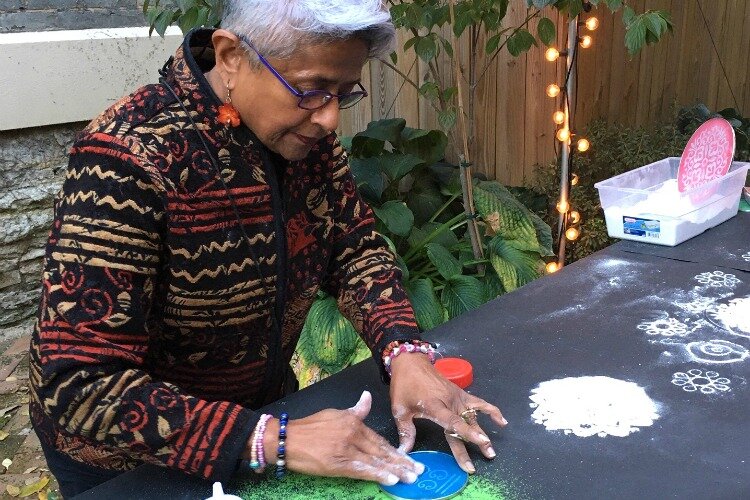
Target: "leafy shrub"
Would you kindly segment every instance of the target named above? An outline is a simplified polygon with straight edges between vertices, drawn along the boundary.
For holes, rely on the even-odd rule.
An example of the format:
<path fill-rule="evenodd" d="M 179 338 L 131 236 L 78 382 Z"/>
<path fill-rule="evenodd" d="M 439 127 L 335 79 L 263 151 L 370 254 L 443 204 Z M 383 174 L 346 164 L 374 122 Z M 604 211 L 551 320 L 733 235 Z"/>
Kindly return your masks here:
<path fill-rule="evenodd" d="M 737 161 L 750 161 L 750 118 L 743 117 L 735 108 L 727 108 L 717 112 L 711 112 L 709 108 L 704 104 L 697 104 L 693 106 L 682 108 L 678 113 L 676 124 L 677 129 L 680 133 L 690 135 L 703 123 L 709 119 L 716 117 L 722 117 L 729 121 L 732 125 L 735 131 L 736 146 L 734 159 Z"/>
<path fill-rule="evenodd" d="M 379 232 L 385 236 L 403 272 L 404 285 L 415 310 L 417 322 L 421 330 L 428 330 L 542 275 L 544 271 L 544 257 L 552 255 L 552 239 L 550 227 L 514 197 L 510 191 L 495 181 L 473 179 L 473 198 L 484 235 L 482 241 L 485 259 L 475 259 L 466 229 L 468 220 L 461 202 L 462 189 L 459 177 L 460 167 L 443 162 L 447 138 L 443 131 L 408 128 L 402 118 L 371 122 L 366 130 L 343 142 L 350 155 L 350 164 L 360 192 L 374 211 Z M 302 387 L 369 355 L 353 328 L 337 309 L 333 298 L 321 294 L 314 304 L 303 329 L 293 363 Z"/>
<path fill-rule="evenodd" d="M 617 240 L 608 237 L 604 217 L 595 183 L 625 172 L 670 156 L 680 156 L 690 134 L 681 133 L 676 126 L 668 125 L 646 128 L 631 128 L 621 125 L 595 121 L 590 124 L 585 134 L 591 141 L 591 149 L 585 153 L 576 155 L 573 160 L 574 164 L 572 171 L 578 175 L 579 183 L 571 189 L 570 200 L 572 210 L 577 210 L 581 214 L 580 237 L 574 242 L 569 242 L 566 247 L 566 262 L 571 262 L 582 258 L 609 245 Z M 552 200 L 559 200 L 559 166 L 557 162 L 536 167 L 532 188 Z M 554 205 L 549 205 L 545 221 L 554 228 L 557 224 L 557 212 Z"/>

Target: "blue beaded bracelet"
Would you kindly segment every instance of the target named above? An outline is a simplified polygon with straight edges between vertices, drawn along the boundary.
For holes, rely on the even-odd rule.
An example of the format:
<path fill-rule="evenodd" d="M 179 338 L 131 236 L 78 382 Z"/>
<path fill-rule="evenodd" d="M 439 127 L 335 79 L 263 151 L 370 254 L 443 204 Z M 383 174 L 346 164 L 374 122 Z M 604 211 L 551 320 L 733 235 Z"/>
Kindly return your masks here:
<path fill-rule="evenodd" d="M 277 479 L 282 479 L 286 471 L 285 449 L 286 433 L 286 428 L 288 421 L 288 414 L 285 412 L 280 415 L 279 441 L 278 442 L 277 455 L 276 470 L 275 474 Z"/>

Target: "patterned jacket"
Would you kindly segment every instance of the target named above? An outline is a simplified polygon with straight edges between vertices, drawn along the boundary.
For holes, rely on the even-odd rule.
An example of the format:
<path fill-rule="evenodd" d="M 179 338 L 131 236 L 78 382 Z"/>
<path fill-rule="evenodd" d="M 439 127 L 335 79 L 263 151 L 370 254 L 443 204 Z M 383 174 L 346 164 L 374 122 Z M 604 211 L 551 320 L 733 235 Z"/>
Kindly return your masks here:
<path fill-rule="evenodd" d="M 149 85 L 124 98 L 88 125 L 72 147 L 66 180 L 55 204 L 55 216 L 46 251 L 39 313 L 31 344 L 32 422 L 41 439 L 79 462 L 108 469 L 127 471 L 146 461 L 215 480 L 225 480 L 233 471 L 259 416 L 253 410 L 279 397 L 283 378 L 308 311 L 319 289 L 332 294 L 378 360 L 388 342 L 420 338 L 412 310 L 400 281 L 400 272 L 382 237 L 375 232 L 373 214 L 358 195 L 344 151 L 333 133 L 319 142 L 305 161 L 289 162 L 270 154 L 246 127 L 228 128 L 217 121 L 219 101 L 203 75 L 214 63 L 208 59 L 211 30 L 202 30 L 187 36 L 159 84 Z"/>

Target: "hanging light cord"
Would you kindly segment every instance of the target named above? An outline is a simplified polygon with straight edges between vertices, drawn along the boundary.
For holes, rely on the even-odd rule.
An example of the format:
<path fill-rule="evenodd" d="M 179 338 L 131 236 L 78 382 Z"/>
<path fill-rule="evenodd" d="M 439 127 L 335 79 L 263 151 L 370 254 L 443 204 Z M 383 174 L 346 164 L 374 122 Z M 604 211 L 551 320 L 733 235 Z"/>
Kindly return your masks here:
<path fill-rule="evenodd" d="M 696 2 L 702 17 L 714 51 L 716 55 L 724 76 L 726 82 L 733 99 L 735 107 L 740 114 L 742 114 L 737 100 L 731 85 L 724 65 L 718 50 L 712 34 L 706 17 L 699 0 Z"/>

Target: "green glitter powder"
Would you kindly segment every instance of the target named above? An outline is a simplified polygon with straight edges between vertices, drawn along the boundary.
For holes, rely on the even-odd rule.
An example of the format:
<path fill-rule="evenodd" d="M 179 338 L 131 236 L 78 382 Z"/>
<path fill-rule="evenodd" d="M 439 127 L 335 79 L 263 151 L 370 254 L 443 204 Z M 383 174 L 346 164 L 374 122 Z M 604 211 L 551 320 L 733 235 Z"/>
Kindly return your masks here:
<path fill-rule="evenodd" d="M 371 482 L 359 481 L 342 478 L 331 478 L 311 476 L 293 473 L 288 473 L 281 482 L 270 478 L 256 484 L 249 484 L 237 494 L 247 500 L 275 500 L 279 499 L 288 500 L 387 500 L 392 498 L 382 492 L 377 484 Z M 508 500 L 518 498 L 506 484 L 493 482 L 486 478 L 474 475 L 470 477 L 467 485 L 461 493 L 453 498 L 472 500 Z"/>

